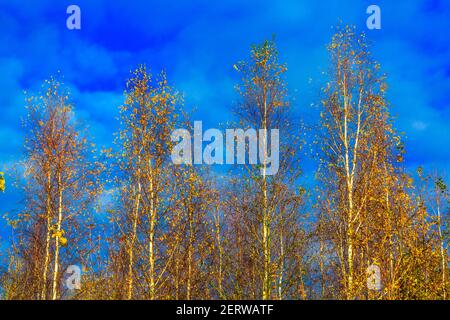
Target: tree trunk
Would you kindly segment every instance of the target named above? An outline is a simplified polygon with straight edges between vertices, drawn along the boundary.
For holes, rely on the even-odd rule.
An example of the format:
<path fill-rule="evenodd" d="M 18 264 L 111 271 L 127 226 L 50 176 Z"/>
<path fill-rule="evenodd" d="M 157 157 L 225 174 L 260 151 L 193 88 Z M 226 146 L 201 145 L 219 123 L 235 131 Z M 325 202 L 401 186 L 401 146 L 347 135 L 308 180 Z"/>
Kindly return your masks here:
<path fill-rule="evenodd" d="M 141 188 L 141 184 L 142 183 L 138 182 L 138 191 L 136 196 L 134 212 L 133 221 L 133 226 L 130 244 L 129 251 L 128 275 L 128 277 L 127 299 L 130 300 L 132 299 L 133 287 L 133 270 L 134 248 L 134 244 L 136 239 L 137 231 L 137 225 L 139 213 L 140 204 Z"/>
<path fill-rule="evenodd" d="M 262 137 L 263 139 L 264 152 L 263 163 L 263 220 L 263 250 L 264 258 L 263 293 L 263 300 L 269 300 L 271 296 L 270 291 L 271 288 L 270 271 L 271 254 L 270 249 L 270 220 L 268 214 L 268 202 L 267 181 L 266 174 L 267 166 L 266 162 L 267 156 L 266 152 L 268 143 L 266 134 Z M 264 97 L 264 116 L 262 125 L 262 129 L 266 129 L 267 123 L 267 109 L 266 100 Z"/>
<path fill-rule="evenodd" d="M 192 267 L 193 251 L 192 253 L 193 247 L 193 214 L 191 210 L 191 208 L 189 208 L 189 218 L 188 216 L 189 222 L 189 238 L 188 243 L 188 262 L 187 260 L 188 265 L 187 286 L 187 300 L 191 300 L 192 280 L 191 281 L 192 274 Z"/>
<path fill-rule="evenodd" d="M 149 160 L 150 170 L 149 184 L 150 190 L 150 201 L 149 238 L 149 283 L 150 281 L 149 287 L 150 293 L 149 297 L 151 301 L 155 299 L 155 251 L 154 253 L 155 248 L 154 237 L 155 230 L 156 208 L 156 200 L 154 194 L 153 177 L 152 173 L 151 160 Z"/>
<path fill-rule="evenodd" d="M 438 217 L 438 229 L 440 241 L 440 251 L 441 259 L 442 277 L 442 281 L 443 299 L 446 300 L 447 298 L 446 277 L 446 255 L 444 245 L 444 240 L 442 232 L 441 219 L 440 206 L 439 199 L 438 201 L 437 211 Z"/>
<path fill-rule="evenodd" d="M 51 217 L 52 219 L 51 212 L 51 171 L 49 168 L 47 176 L 47 209 L 46 234 L 45 251 L 44 264 L 42 274 L 42 284 L 41 299 L 46 301 L 47 295 L 47 278 L 48 268 L 50 257 L 50 251 L 51 229 Z"/>
<path fill-rule="evenodd" d="M 53 282 L 52 299 L 55 300 L 57 299 L 58 283 L 59 261 L 59 241 L 61 229 L 62 219 L 63 191 L 61 173 L 60 171 L 58 174 L 58 216 L 57 227 L 56 229 L 57 233 L 55 237 L 55 252 L 54 263 Z"/>

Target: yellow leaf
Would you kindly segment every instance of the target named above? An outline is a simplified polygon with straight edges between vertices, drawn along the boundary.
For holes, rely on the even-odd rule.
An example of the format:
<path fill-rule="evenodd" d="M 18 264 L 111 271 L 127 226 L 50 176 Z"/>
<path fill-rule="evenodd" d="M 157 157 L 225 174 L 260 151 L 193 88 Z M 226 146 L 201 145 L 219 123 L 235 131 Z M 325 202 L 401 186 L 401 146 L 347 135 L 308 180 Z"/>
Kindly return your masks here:
<path fill-rule="evenodd" d="M 65 237 L 61 237 L 60 236 L 59 241 L 61 245 L 61 246 L 66 247 L 68 243 L 68 241 Z"/>

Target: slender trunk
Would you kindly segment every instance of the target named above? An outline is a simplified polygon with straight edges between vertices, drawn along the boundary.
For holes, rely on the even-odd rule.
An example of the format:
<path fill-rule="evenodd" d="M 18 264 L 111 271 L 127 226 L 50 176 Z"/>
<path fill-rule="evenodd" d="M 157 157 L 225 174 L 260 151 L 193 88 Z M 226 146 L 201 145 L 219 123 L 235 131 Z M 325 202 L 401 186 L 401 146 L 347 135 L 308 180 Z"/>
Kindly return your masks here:
<path fill-rule="evenodd" d="M 155 298 L 155 254 L 154 250 L 155 245 L 154 240 L 155 218 L 155 214 L 151 214 L 150 224 L 149 245 L 149 277 L 150 285 L 150 300 L 154 300 Z"/>
<path fill-rule="evenodd" d="M 58 217 L 56 230 L 55 245 L 54 269 L 53 276 L 53 282 L 52 299 L 55 300 L 57 299 L 58 292 L 58 283 L 59 261 L 59 241 L 61 229 L 62 219 L 63 192 L 61 172 L 59 172 L 58 175 Z"/>
<path fill-rule="evenodd" d="M 141 188 L 141 184 L 139 180 L 138 184 L 138 188 L 136 196 L 134 211 L 133 220 L 133 225 L 131 238 L 129 250 L 128 276 L 127 299 L 130 300 L 132 299 L 133 289 L 133 270 L 134 248 L 134 244 L 136 239 L 137 233 L 137 226 L 140 206 Z M 138 179 L 140 178 L 140 174 L 138 174 Z"/>
<path fill-rule="evenodd" d="M 352 167 L 350 170 L 350 143 L 348 135 L 348 129 L 349 107 L 346 86 L 347 86 L 345 74 L 343 86 L 344 90 L 343 94 L 344 96 L 344 137 L 345 159 L 346 182 L 347 186 L 348 211 L 347 222 L 347 263 L 348 267 L 347 276 L 347 299 L 354 299 L 353 279 L 354 275 L 353 254 L 354 246 L 353 242 L 354 234 L 354 213 L 353 190 L 354 172 L 356 164 L 356 157 L 358 140 L 358 136 L 360 128 L 360 116 L 359 105 L 358 108 L 358 119 L 357 130 L 353 154 Z"/>
<path fill-rule="evenodd" d="M 149 160 L 150 170 L 149 186 L 150 188 L 150 203 L 149 240 L 149 283 L 150 295 L 149 297 L 151 301 L 155 299 L 155 248 L 154 238 L 155 228 L 156 210 L 153 181 L 152 169 L 151 164 L 151 160 Z"/>
<path fill-rule="evenodd" d="M 437 213 L 438 215 L 438 229 L 440 241 L 440 251 L 441 259 L 442 277 L 442 281 L 443 299 L 446 300 L 447 298 L 446 277 L 446 271 L 447 273 L 446 266 L 446 255 L 444 245 L 444 240 L 442 230 L 441 221 L 440 204 L 438 199 Z"/>
<path fill-rule="evenodd" d="M 322 300 L 324 298 L 326 294 L 325 287 L 325 279 L 324 260 L 324 245 L 322 237 L 322 235 L 320 235 L 320 242 L 319 261 L 319 267 L 321 278 L 321 296 Z M 322 229 L 318 232 L 322 233 Z"/>
<path fill-rule="evenodd" d="M 224 294 L 222 286 L 222 263 L 223 251 L 221 239 L 221 227 L 220 216 L 218 210 L 216 209 L 215 229 L 216 233 L 216 237 L 218 253 L 218 268 L 217 283 L 218 287 L 219 299 L 224 299 Z"/>
<path fill-rule="evenodd" d="M 368 271 L 372 261 L 371 259 L 369 245 L 369 226 L 367 222 L 366 224 L 364 241 L 365 241 L 365 263 L 366 271 Z M 373 295 L 371 291 L 367 285 L 366 286 L 366 300 L 371 300 Z M 361 252 L 361 260 L 363 260 L 364 258 L 364 252 Z M 368 276 L 366 272 L 366 277 Z"/>
<path fill-rule="evenodd" d="M 267 216 L 265 212 L 263 218 L 263 239 L 264 259 L 264 263 L 263 296 L 263 300 L 267 300 L 270 299 L 270 261 L 271 260 L 270 255 L 270 251 L 269 236 L 270 238 L 269 221 Z M 266 205 L 267 194 L 265 189 L 263 193 L 264 195 L 264 212 L 266 211 Z"/>
<path fill-rule="evenodd" d="M 388 296 L 389 300 L 394 298 L 394 293 L 393 291 L 395 287 L 394 284 L 394 259 L 393 252 L 394 248 L 392 230 L 392 213 L 390 209 L 390 205 L 389 188 L 387 179 L 388 175 L 387 169 L 385 164 L 385 182 L 386 188 L 385 193 L 386 193 L 385 197 L 386 209 L 388 218 L 388 222 L 389 228 L 388 226 L 389 248 L 389 279 Z"/>
<path fill-rule="evenodd" d="M 283 234 L 283 230 L 281 227 L 280 234 L 280 264 L 279 268 L 278 287 L 278 299 L 281 300 L 282 300 L 282 287 L 283 281 L 284 261 L 284 249 Z"/>
<path fill-rule="evenodd" d="M 179 250 L 177 247 L 177 254 L 175 257 L 175 299 L 178 300 L 179 300 L 179 263 Z"/>
<path fill-rule="evenodd" d="M 347 273 L 347 299 L 353 299 L 353 206 L 353 191 L 352 180 L 350 176 L 349 161 L 349 154 L 347 136 L 347 115 L 346 115 L 344 128 L 345 132 L 345 160 L 346 170 L 347 192 L 348 206 L 347 229 L 347 264 L 348 268 Z"/>
<path fill-rule="evenodd" d="M 236 273 L 237 273 L 237 280 L 238 278 L 236 292 L 237 296 L 236 299 L 239 300 L 243 298 L 243 289 L 245 281 L 244 276 L 244 252 L 243 237 L 241 228 L 238 224 L 237 227 L 237 233 L 236 231 L 238 254 L 238 261 Z"/>
<path fill-rule="evenodd" d="M 347 262 L 348 266 L 347 285 L 347 298 L 348 300 L 353 299 L 353 246 L 353 227 L 351 223 L 348 226 L 348 231 L 347 235 L 348 239 L 347 246 Z"/>
<path fill-rule="evenodd" d="M 189 222 L 189 226 L 188 255 L 187 259 L 189 260 L 187 261 L 188 265 L 187 284 L 187 300 L 191 300 L 192 281 L 191 276 L 192 278 L 192 273 L 193 245 L 193 214 L 191 208 L 189 208 L 189 218 L 188 216 Z"/>
<path fill-rule="evenodd" d="M 48 268 L 50 257 L 50 251 L 51 229 L 51 175 L 51 171 L 49 168 L 47 175 L 47 205 L 46 203 L 47 208 L 46 213 L 47 217 L 46 222 L 46 234 L 45 251 L 44 264 L 42 274 L 42 284 L 41 299 L 44 300 L 47 298 L 47 278 Z"/>
<path fill-rule="evenodd" d="M 264 258 L 263 291 L 263 300 L 268 300 L 271 296 L 270 291 L 271 287 L 270 270 L 271 255 L 270 248 L 270 221 L 268 213 L 268 201 L 267 180 L 266 175 L 267 165 L 266 161 L 267 157 L 267 138 L 266 134 L 262 136 L 263 141 L 264 151 L 263 164 L 263 185 L 262 189 L 263 195 L 263 215 L 262 219 L 263 227 L 263 250 Z M 267 110 L 266 99 L 264 99 L 264 116 L 262 125 L 262 129 L 267 130 Z"/>

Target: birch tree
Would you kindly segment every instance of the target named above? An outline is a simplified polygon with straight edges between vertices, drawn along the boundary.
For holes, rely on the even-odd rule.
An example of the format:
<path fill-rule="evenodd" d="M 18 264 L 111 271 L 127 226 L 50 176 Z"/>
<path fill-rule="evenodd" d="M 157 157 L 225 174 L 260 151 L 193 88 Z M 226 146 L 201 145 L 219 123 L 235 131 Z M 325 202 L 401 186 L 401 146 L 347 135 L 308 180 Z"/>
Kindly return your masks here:
<path fill-rule="evenodd" d="M 379 73 L 379 65 L 371 57 L 364 34 L 357 34 L 355 28 L 345 27 L 335 34 L 329 47 L 331 66 L 328 75 L 330 80 L 323 91 L 321 122 L 323 130 L 320 143 L 322 147 L 321 169 L 322 181 L 328 191 L 325 195 L 326 209 L 333 232 L 331 238 L 334 243 L 339 263 L 344 295 L 347 299 L 353 299 L 359 296 L 365 285 L 365 270 L 371 263 L 367 250 L 371 235 L 370 227 L 376 216 L 369 207 L 382 200 L 382 190 L 380 186 L 384 185 L 389 190 L 386 179 L 394 172 L 388 168 L 392 155 L 393 134 L 384 94 L 386 87 L 383 75 Z"/>
<path fill-rule="evenodd" d="M 293 133 L 302 128 L 296 127 L 289 111 L 290 101 L 285 81 L 286 64 L 279 62 L 277 50 L 274 41 L 266 41 L 261 44 L 253 46 L 249 58 L 236 64 L 235 69 L 241 74 L 241 80 L 237 88 L 241 99 L 235 109 L 238 124 L 246 129 L 267 130 L 278 129 L 281 137 L 279 158 L 280 162 L 278 170 L 273 175 L 268 174 L 269 136 L 261 133 L 258 137 L 260 145 L 265 147 L 258 150 L 261 162 L 258 166 L 246 165 L 240 182 L 245 189 L 244 198 L 233 205 L 236 213 L 241 212 L 248 229 L 253 238 L 250 243 L 251 247 L 251 267 L 260 279 L 257 287 L 252 289 L 252 296 L 264 299 L 282 298 L 284 293 L 289 291 L 285 286 L 286 275 L 290 267 L 285 259 L 292 254 L 297 245 L 303 245 L 301 239 L 289 238 L 299 236 L 298 229 L 298 219 L 299 209 L 302 203 L 302 195 L 293 187 L 300 172 L 298 160 L 302 143 L 299 137 Z M 269 151 L 274 155 L 277 151 L 273 149 Z M 240 203 L 242 207 L 236 208 Z"/>
<path fill-rule="evenodd" d="M 67 263 L 75 264 L 79 252 L 80 240 L 78 232 L 82 218 L 88 210 L 92 210 L 92 204 L 101 189 L 101 181 L 97 180 L 102 166 L 95 162 L 86 134 L 79 127 L 75 118 L 73 106 L 67 91 L 56 77 L 44 82 L 42 95 L 27 97 L 27 116 L 24 122 L 26 133 L 25 149 L 26 155 L 22 172 L 26 182 L 23 187 L 25 208 L 17 219 L 19 234 L 18 253 L 24 261 L 24 266 L 22 271 L 30 283 L 30 289 L 23 293 L 26 297 L 34 299 L 57 299 L 61 297 L 61 272 Z"/>
<path fill-rule="evenodd" d="M 160 254 L 157 241 L 158 226 L 164 213 L 171 214 L 167 207 L 167 181 L 170 177 L 170 171 L 167 163 L 170 159 L 171 143 L 170 136 L 175 124 L 177 115 L 174 110 L 182 98 L 168 84 L 164 73 L 154 77 L 147 70 L 145 66 L 141 66 L 133 72 L 127 84 L 127 89 L 125 93 L 125 102 L 121 108 L 121 123 L 122 127 L 118 137 L 118 143 L 121 149 L 119 157 L 119 164 L 121 171 L 118 182 L 122 191 L 121 199 L 124 216 L 119 227 L 126 244 L 127 259 L 126 266 L 126 299 L 133 299 L 136 288 L 135 279 L 145 279 L 145 286 L 140 289 L 141 294 L 150 299 L 156 299 L 158 292 L 158 258 Z"/>

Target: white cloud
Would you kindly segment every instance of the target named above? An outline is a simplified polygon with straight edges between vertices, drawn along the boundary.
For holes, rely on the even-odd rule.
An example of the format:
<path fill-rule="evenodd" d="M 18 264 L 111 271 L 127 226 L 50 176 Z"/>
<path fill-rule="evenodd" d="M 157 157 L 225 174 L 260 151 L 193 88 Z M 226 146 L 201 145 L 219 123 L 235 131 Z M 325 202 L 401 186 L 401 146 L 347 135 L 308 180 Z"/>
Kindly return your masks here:
<path fill-rule="evenodd" d="M 425 130 L 428 126 L 428 124 L 422 121 L 413 121 L 412 123 L 412 127 L 417 130 L 420 131 L 421 131 Z"/>

